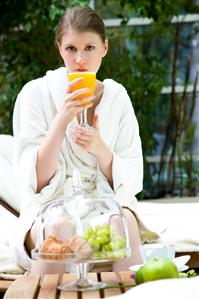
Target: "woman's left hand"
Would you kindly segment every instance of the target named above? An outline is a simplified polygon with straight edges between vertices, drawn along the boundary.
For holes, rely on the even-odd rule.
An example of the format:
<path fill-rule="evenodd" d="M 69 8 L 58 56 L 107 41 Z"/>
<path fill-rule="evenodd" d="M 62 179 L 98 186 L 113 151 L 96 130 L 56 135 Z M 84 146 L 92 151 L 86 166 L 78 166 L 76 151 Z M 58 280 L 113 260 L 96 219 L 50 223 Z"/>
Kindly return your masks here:
<path fill-rule="evenodd" d="M 101 138 L 99 128 L 99 120 L 97 115 L 95 115 L 93 119 L 93 125 L 92 127 L 88 129 L 81 126 L 78 126 L 76 130 L 71 132 L 73 133 L 72 134 L 74 142 L 78 145 L 83 149 L 95 155 L 96 156 L 98 155 L 103 147 L 106 146 L 102 139 Z"/>
<path fill-rule="evenodd" d="M 74 142 L 78 145 L 83 149 L 93 154 L 95 157 L 98 163 L 99 167 L 102 172 L 106 177 L 111 187 L 113 188 L 112 167 L 113 154 L 112 152 L 105 143 L 102 139 L 100 135 L 99 124 L 98 116 L 96 114 L 93 119 L 93 125 L 94 126 L 89 129 L 79 126 L 78 125 L 77 129 L 72 132 L 71 131 L 73 138 Z"/>

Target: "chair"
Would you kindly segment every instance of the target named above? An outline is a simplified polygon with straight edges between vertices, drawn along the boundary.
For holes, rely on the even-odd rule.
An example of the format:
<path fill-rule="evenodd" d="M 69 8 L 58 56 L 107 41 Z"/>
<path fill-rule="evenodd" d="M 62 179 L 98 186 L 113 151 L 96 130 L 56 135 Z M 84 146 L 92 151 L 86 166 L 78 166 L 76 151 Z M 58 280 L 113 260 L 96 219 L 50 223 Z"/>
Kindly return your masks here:
<path fill-rule="evenodd" d="M 0 205 L 2 206 L 14 215 L 14 216 L 19 217 L 20 214 L 19 211 L 14 208 L 1 197 L 0 198 Z"/>

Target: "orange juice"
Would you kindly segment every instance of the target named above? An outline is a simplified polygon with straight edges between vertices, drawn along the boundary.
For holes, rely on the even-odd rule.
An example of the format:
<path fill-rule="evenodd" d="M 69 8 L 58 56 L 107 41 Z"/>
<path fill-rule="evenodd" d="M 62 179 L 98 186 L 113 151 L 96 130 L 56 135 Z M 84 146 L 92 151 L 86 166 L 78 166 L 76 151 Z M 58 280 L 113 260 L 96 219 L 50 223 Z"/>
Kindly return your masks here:
<path fill-rule="evenodd" d="M 90 91 L 80 95 L 76 96 L 76 99 L 82 99 L 93 95 L 95 90 L 96 80 L 96 73 L 92 72 L 72 72 L 67 74 L 69 82 L 77 78 L 83 78 L 83 80 L 75 84 L 71 89 L 72 92 L 78 89 L 85 88 L 89 88 L 90 90 Z M 82 104 L 85 105 L 90 103 L 90 101 L 86 101 Z"/>

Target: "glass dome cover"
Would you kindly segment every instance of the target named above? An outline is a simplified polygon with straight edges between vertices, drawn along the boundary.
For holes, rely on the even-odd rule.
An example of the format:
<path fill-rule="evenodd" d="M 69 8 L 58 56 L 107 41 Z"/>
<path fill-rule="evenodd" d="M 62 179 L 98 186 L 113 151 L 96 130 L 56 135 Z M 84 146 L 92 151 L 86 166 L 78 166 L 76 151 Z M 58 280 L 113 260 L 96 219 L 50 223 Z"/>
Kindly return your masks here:
<path fill-rule="evenodd" d="M 40 213 L 37 220 L 39 229 L 36 247 L 33 252 L 33 259 L 38 254 L 37 258 L 42 258 L 49 261 L 54 260 L 62 262 L 85 262 L 90 263 L 99 261 L 103 262 L 123 258 L 129 256 L 130 251 L 126 219 L 120 206 L 114 201 L 113 197 L 105 196 L 88 198 L 81 196 L 77 196 L 58 200 L 47 205 Z"/>
<path fill-rule="evenodd" d="M 38 215 L 37 222 L 38 231 L 37 232 L 38 238 L 36 246 L 32 251 L 32 259 L 41 260 L 48 262 L 53 262 L 75 264 L 77 267 L 77 272 L 79 280 L 76 283 L 76 287 L 72 286 L 68 287 L 58 287 L 63 290 L 74 289 L 81 290 L 81 284 L 84 284 L 83 290 L 92 289 L 96 289 L 102 287 L 102 283 L 94 286 L 87 279 L 85 274 L 83 278 L 80 272 L 83 265 L 85 271 L 85 266 L 92 263 L 108 262 L 124 258 L 130 256 L 130 250 L 126 218 L 122 209 L 115 200 L 113 196 L 108 196 L 84 197 L 82 194 L 54 201 L 46 206 Z"/>

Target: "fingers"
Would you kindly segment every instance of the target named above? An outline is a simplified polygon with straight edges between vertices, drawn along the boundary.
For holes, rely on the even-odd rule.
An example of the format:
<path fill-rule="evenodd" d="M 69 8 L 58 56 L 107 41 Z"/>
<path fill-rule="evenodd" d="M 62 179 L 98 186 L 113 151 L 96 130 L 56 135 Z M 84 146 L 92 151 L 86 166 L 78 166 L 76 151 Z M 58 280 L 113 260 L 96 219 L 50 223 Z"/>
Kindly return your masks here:
<path fill-rule="evenodd" d="M 81 146 L 88 147 L 90 144 L 92 140 L 92 132 L 90 132 L 90 130 L 85 129 L 80 126 L 78 126 L 74 128 L 70 128 L 70 132 L 74 142 L 79 145 Z"/>
<path fill-rule="evenodd" d="M 89 92 L 91 90 L 88 88 L 81 88 L 83 89 L 79 89 L 71 93 L 66 93 L 64 99 L 65 102 L 71 101 L 71 100 L 75 101 L 76 105 L 79 105 L 84 103 L 85 102 L 90 102 L 94 100 L 95 98 L 95 96 L 94 95 L 81 98 L 82 99 L 77 99 L 77 96 L 81 95 L 85 95 L 84 94 Z"/>
<path fill-rule="evenodd" d="M 70 93 L 71 97 L 75 99 L 77 96 L 82 95 L 91 91 L 90 90 L 89 88 L 80 88 L 82 89 L 78 89 Z"/>
<path fill-rule="evenodd" d="M 88 147 L 88 141 L 80 139 L 76 137 L 75 139 L 75 143 L 82 146 Z"/>
<path fill-rule="evenodd" d="M 71 92 L 72 87 L 75 86 L 75 85 L 83 80 L 83 78 L 77 78 L 73 80 L 68 82 L 67 88 L 67 92 Z"/>
<path fill-rule="evenodd" d="M 68 82 L 67 93 L 66 91 L 65 97 L 64 99 L 65 103 L 69 103 L 69 106 L 72 107 L 79 107 L 77 108 L 84 106 L 84 108 L 89 108 L 94 104 L 90 103 L 95 99 L 95 96 L 94 95 L 87 97 L 89 96 L 87 96 L 90 91 L 90 88 L 80 88 L 73 91 L 72 92 L 72 87 L 76 84 L 80 82 L 84 78 L 76 78 L 75 80 Z M 71 102 L 75 100 L 75 102 Z M 81 111 L 81 110 L 82 109 L 78 110 Z"/>
<path fill-rule="evenodd" d="M 80 143 L 84 142 L 82 143 L 86 142 L 84 141 L 89 142 L 90 140 L 90 135 L 78 132 L 77 136 L 76 134 L 76 138 Z"/>
<path fill-rule="evenodd" d="M 84 98 L 79 100 L 75 99 L 77 107 L 78 106 L 82 106 L 80 107 L 84 106 L 84 108 L 87 104 L 88 105 L 92 104 L 93 106 L 93 101 L 95 98 L 95 96 L 88 96 L 90 97 L 86 97 Z"/>
<path fill-rule="evenodd" d="M 77 129 L 77 134 L 78 132 L 79 136 L 85 135 L 86 136 L 93 136 L 94 134 L 93 128 L 91 127 L 88 128 L 82 127 L 80 124 Z"/>
<path fill-rule="evenodd" d="M 74 136 L 79 140 L 89 141 L 90 140 L 90 136 L 92 136 L 91 132 L 90 134 L 89 131 L 84 131 L 80 129 L 77 127 L 78 128 L 73 129 L 75 128 L 70 128 L 71 135 L 74 137 Z"/>
<path fill-rule="evenodd" d="M 67 110 L 75 113 L 76 114 L 80 112 L 84 109 L 88 109 L 93 106 L 93 101 L 94 97 L 93 96 L 78 100 L 71 98 L 71 96 L 66 95 L 64 99 L 64 104 Z"/>

